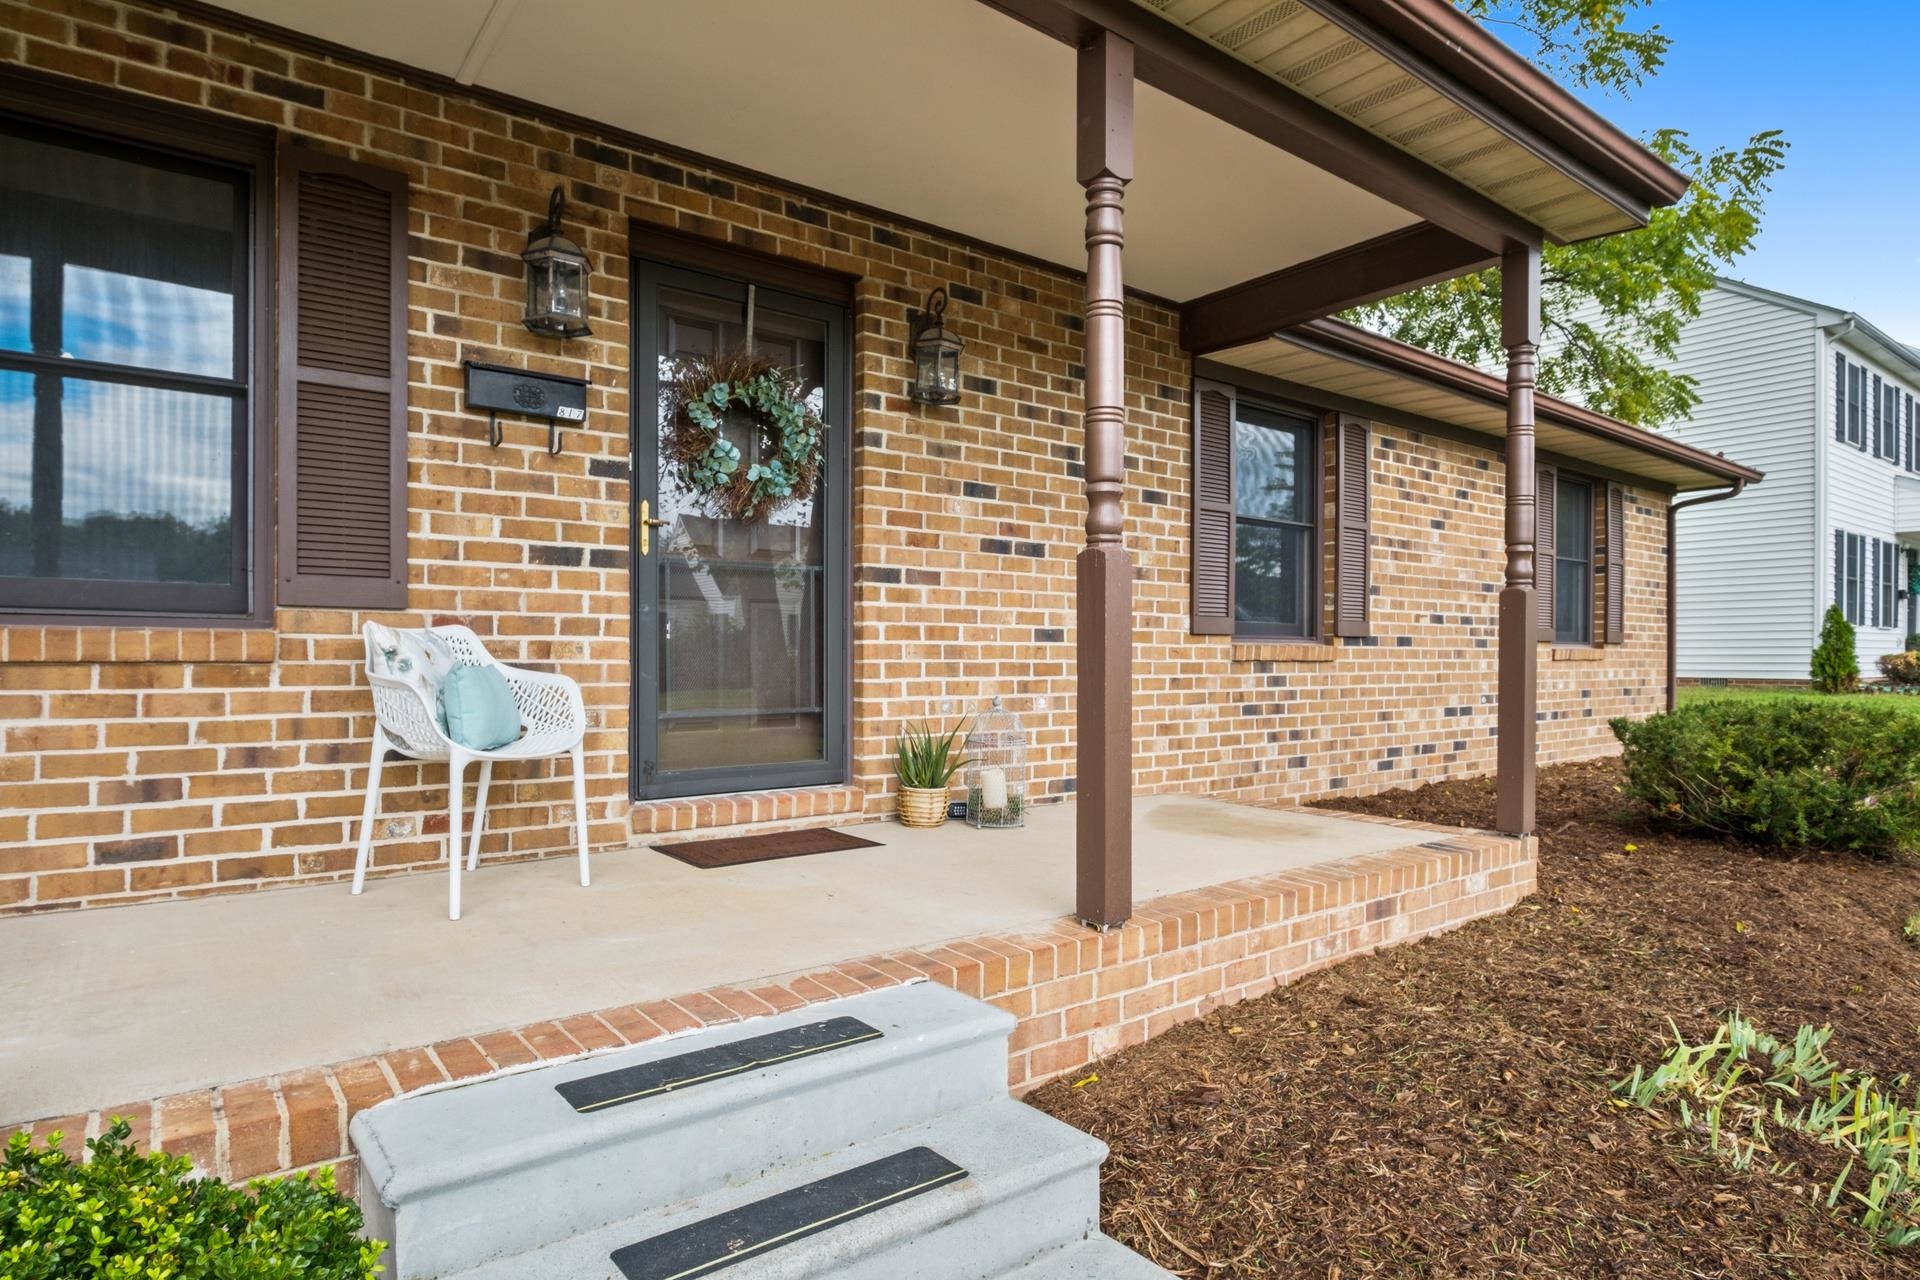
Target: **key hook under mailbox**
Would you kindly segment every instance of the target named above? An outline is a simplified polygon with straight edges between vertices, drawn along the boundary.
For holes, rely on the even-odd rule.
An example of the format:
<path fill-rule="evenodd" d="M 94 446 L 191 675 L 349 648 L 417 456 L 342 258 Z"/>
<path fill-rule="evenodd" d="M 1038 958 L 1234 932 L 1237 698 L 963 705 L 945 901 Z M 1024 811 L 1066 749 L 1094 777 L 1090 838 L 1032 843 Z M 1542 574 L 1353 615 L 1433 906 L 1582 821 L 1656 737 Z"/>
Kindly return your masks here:
<path fill-rule="evenodd" d="M 585 422 L 588 379 L 541 373 L 471 360 L 465 362 L 467 408 L 488 410 L 490 445 L 499 448 L 503 437 L 498 415 L 505 412 L 545 418 L 549 425 L 548 454 L 557 455 L 561 452 L 560 425 Z"/>

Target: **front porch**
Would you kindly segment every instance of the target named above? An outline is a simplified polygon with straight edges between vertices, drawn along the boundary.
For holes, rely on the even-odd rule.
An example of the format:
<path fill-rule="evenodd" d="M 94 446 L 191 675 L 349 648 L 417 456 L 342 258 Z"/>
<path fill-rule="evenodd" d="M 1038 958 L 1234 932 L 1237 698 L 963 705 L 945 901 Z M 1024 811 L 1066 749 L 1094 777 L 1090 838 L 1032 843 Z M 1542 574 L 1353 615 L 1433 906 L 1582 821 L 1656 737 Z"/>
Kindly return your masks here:
<path fill-rule="evenodd" d="M 340 884 L 12 920 L 0 937 L 0 998 L 16 1031 L 0 1043 L 0 1118 L 91 1135 L 114 1113 L 134 1116 L 139 1138 L 191 1154 L 202 1167 L 231 1179 L 346 1160 L 346 1120 L 375 1101 L 433 1085 L 780 1010 L 878 986 L 929 979 L 987 999 L 1018 1015 L 1008 1077 L 1020 1089 L 1350 955 L 1433 933 L 1508 907 L 1533 889 L 1533 840 L 1297 809 L 1258 809 L 1185 794 L 1135 801 L 1135 876 L 1142 905 L 1125 926 L 1097 935 L 1059 916 L 1060 886 L 1074 875 L 1073 807 L 1039 806 L 1023 831 L 979 833 L 956 823 L 929 833 L 882 822 L 848 828 L 881 846 L 705 872 L 640 847 L 599 855 L 590 891 L 550 860 L 485 866 L 470 882 L 468 921 L 446 926 L 437 875 L 382 879 L 356 899 Z"/>

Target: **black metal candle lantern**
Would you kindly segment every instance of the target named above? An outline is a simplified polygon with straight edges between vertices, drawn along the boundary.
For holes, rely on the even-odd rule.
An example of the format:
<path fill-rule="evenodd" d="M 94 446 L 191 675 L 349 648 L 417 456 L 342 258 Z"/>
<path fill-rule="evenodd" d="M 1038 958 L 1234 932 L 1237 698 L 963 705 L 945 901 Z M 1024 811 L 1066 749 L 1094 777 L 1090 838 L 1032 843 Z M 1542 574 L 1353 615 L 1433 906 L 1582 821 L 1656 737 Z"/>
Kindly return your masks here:
<path fill-rule="evenodd" d="M 948 300 L 945 288 L 936 288 L 929 294 L 925 311 L 910 311 L 909 319 L 913 334 L 911 343 L 914 359 L 914 377 L 910 391 L 911 399 L 924 404 L 955 404 L 961 399 L 959 363 L 964 344 L 960 338 L 945 329 L 943 316 Z"/>
<path fill-rule="evenodd" d="M 560 232 L 565 203 L 563 188 L 555 187 L 551 197 L 547 222 L 535 230 L 522 256 L 528 275 L 523 323 L 531 332 L 563 338 L 585 336 L 592 332 L 586 320 L 590 263 L 579 246 Z"/>

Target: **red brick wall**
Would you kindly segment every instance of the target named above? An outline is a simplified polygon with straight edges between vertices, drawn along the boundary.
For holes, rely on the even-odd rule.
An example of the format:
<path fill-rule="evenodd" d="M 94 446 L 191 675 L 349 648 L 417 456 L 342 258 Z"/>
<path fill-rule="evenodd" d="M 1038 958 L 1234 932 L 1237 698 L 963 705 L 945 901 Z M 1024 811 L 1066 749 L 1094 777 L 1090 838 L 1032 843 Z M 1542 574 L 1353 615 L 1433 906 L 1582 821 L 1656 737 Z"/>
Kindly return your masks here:
<path fill-rule="evenodd" d="M 953 716 L 1000 692 L 1030 726 L 1037 788 L 1063 795 L 1072 773 L 1073 556 L 1079 545 L 1080 279 L 793 192 L 561 130 L 472 99 L 110 0 L 0 0 L 0 59 L 277 126 L 284 137 L 404 169 L 411 180 L 409 335 L 412 591 L 404 615 L 280 609 L 272 630 L 0 627 L 0 910 L 32 909 L 340 877 L 349 867 L 372 712 L 358 673 L 360 622 L 465 621 L 504 659 L 551 666 L 581 681 L 589 709 L 589 816 L 595 845 L 619 845 L 639 832 L 890 810 L 889 739 L 902 719 Z M 633 805 L 627 798 L 627 231 L 634 219 L 858 276 L 853 328 L 854 473 L 853 754 L 851 785 L 770 796 Z M 1136 784 L 1272 802 L 1491 771 L 1501 471 L 1495 452 L 1380 426 L 1375 440 L 1374 638 L 1340 647 L 1246 646 L 1187 634 L 1188 367 L 1170 310 L 1136 298 L 1129 301 L 1129 543 L 1137 563 Z M 1658 494 L 1635 492 L 1630 509 L 1628 645 L 1542 659 L 1543 757 L 1562 760 L 1611 750 L 1607 716 L 1653 710 L 1659 697 L 1664 553 Z M 595 263 L 593 337 L 560 345 L 521 330 L 518 254 L 556 179 L 570 187 L 572 224 Z M 459 411 L 460 365 L 473 358 L 590 377 L 589 419 L 549 458 L 540 424 L 509 422 L 503 448 L 488 448 L 484 419 Z M 496 777 L 486 846 L 493 856 L 534 856 L 566 849 L 572 802 L 563 764 L 519 767 Z M 954 291 L 949 320 L 967 342 L 965 404 L 923 411 L 907 402 L 906 311 L 938 283 Z M 388 766 L 376 858 L 381 869 L 431 865 L 445 833 L 443 767 Z"/>

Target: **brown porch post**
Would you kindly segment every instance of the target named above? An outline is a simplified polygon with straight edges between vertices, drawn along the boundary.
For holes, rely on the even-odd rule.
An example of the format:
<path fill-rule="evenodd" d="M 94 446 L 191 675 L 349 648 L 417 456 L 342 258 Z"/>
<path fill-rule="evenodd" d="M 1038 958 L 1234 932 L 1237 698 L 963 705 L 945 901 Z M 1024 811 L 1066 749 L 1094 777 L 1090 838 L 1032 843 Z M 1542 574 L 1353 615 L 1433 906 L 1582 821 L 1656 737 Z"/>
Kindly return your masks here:
<path fill-rule="evenodd" d="M 1540 333 L 1540 252 L 1533 246 L 1515 246 L 1504 252 L 1502 263 L 1503 344 L 1508 349 L 1505 524 L 1506 544 L 1506 584 L 1500 596 L 1498 633 L 1497 778 L 1497 828 L 1505 833 L 1530 834 L 1535 826 L 1536 726 L 1539 622 L 1535 584 L 1536 480 L 1534 394 Z"/>
<path fill-rule="evenodd" d="M 1132 176 L 1133 45 L 1104 31 L 1079 51 L 1077 83 L 1077 179 L 1086 191 L 1087 301 L 1085 311 L 1084 485 L 1088 503 L 1085 546 L 1077 559 L 1077 916 L 1099 929 L 1123 923 L 1131 913 L 1131 562 L 1122 541 L 1125 458 L 1123 246 L 1122 207 L 1124 187 Z"/>

